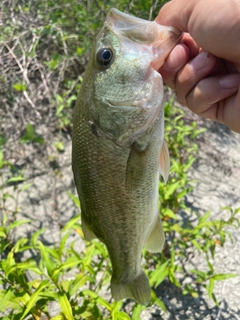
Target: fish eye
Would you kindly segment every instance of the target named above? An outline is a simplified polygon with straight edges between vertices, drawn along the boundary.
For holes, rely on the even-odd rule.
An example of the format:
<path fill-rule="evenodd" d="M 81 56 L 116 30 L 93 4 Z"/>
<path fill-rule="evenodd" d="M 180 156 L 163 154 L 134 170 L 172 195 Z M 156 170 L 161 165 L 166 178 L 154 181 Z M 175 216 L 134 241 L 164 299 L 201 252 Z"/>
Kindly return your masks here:
<path fill-rule="evenodd" d="M 98 51 L 97 56 L 98 61 L 101 65 L 101 66 L 105 67 L 109 66 L 113 58 L 113 52 L 111 48 L 103 48 Z"/>

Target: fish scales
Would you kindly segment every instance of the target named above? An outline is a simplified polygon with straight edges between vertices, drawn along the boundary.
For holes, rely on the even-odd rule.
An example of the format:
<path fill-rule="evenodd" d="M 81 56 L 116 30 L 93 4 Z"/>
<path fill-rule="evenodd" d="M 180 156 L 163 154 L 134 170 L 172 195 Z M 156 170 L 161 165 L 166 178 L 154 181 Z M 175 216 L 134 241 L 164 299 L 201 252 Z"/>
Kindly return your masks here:
<path fill-rule="evenodd" d="M 95 41 L 78 97 L 75 109 L 73 125 L 73 171 L 81 206 L 82 225 L 85 238 L 89 241 L 96 237 L 106 245 L 112 265 L 112 272 L 111 289 L 114 299 L 119 300 L 127 297 L 132 298 L 142 304 L 147 304 L 150 299 L 150 288 L 148 280 L 141 267 L 141 253 L 144 245 L 151 252 L 160 252 L 164 243 L 164 235 L 158 211 L 158 192 L 159 170 L 166 178 L 169 164 L 168 154 L 164 140 L 164 111 L 162 106 L 163 92 L 163 85 L 161 77 L 150 65 L 155 62 L 155 55 L 146 60 L 148 53 L 148 41 L 141 33 L 140 40 L 144 42 L 142 57 L 138 50 L 142 44 L 138 42 L 136 29 L 140 23 L 144 23 L 148 26 L 149 22 L 121 13 L 115 9 L 111 9 L 105 24 Z M 169 28 L 168 40 L 174 35 L 164 52 L 170 51 L 179 38 L 179 33 L 174 29 Z M 129 23 L 133 31 L 125 32 Z M 120 41 L 124 32 L 125 45 Z M 129 39 L 130 34 L 134 34 L 134 40 Z M 112 61 L 107 61 L 112 53 Z M 121 29 L 120 36 L 117 29 Z M 136 48 L 132 47 L 136 43 Z"/>
<path fill-rule="evenodd" d="M 114 252 L 109 255 L 114 256 L 114 253 L 118 256 L 121 252 L 122 248 L 126 249 L 126 244 L 127 236 L 131 235 L 131 240 L 134 256 L 139 243 L 143 242 L 142 235 L 146 232 L 145 223 L 151 224 L 152 220 L 151 213 L 156 204 L 156 184 L 158 184 L 158 178 L 155 173 L 159 166 L 159 162 L 158 158 L 160 151 L 160 147 L 159 143 L 154 142 L 149 148 L 152 155 L 148 159 L 147 163 L 143 163 L 144 167 L 138 165 L 134 170 L 134 175 L 137 181 L 131 181 L 132 185 L 126 185 L 131 183 L 126 180 L 127 166 L 131 148 L 118 146 L 112 141 L 107 141 L 100 138 L 92 133 L 92 129 L 87 120 L 80 117 L 76 113 L 75 118 L 77 122 L 75 129 L 75 135 L 78 139 L 75 144 L 79 146 L 78 157 L 75 161 L 78 165 L 75 172 L 81 177 L 78 189 L 81 193 L 80 199 L 84 199 L 81 203 L 82 209 L 82 214 L 88 225 L 92 227 L 96 236 L 106 244 L 109 249 L 114 242 Z M 98 223 L 99 212 L 101 212 L 101 224 Z M 126 269 L 125 257 L 121 262 Z M 129 218 L 129 212 L 131 212 L 132 221 Z M 115 243 L 118 243 L 119 249 L 115 247 Z M 141 199 L 141 208 L 139 208 L 139 202 Z M 115 237 L 118 232 L 120 237 Z M 85 212 L 92 212 L 89 215 Z M 114 230 L 114 233 L 108 232 Z M 159 129 L 158 125 L 155 129 Z M 157 148 L 153 145 L 157 144 Z M 148 201 L 152 198 L 152 202 Z M 145 214 L 149 211 L 149 215 Z"/>

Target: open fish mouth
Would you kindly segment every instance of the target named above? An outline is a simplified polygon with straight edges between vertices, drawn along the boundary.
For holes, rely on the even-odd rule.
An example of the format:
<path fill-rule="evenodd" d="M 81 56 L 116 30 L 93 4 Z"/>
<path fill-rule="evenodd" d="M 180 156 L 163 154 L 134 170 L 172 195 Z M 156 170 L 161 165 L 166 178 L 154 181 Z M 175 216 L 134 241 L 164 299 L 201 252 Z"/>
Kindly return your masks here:
<path fill-rule="evenodd" d="M 170 27 L 162 26 L 158 24 L 154 21 L 147 21 L 121 12 L 116 9 L 112 8 L 108 13 L 105 23 L 105 27 L 106 26 L 111 29 L 116 34 L 121 35 L 137 43 L 142 44 L 146 44 L 149 52 L 149 45 L 151 46 L 152 54 L 151 65 L 156 71 L 161 67 L 171 50 L 177 43 L 182 37 L 182 33 L 174 27 Z"/>

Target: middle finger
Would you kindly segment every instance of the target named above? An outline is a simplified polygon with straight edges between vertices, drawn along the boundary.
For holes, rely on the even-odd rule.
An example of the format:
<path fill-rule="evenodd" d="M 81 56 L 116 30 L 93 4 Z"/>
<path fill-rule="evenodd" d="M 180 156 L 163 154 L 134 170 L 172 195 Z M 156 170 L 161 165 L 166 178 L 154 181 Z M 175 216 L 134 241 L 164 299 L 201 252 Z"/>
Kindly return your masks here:
<path fill-rule="evenodd" d="M 207 77 L 213 70 L 217 62 L 217 58 L 211 54 L 205 51 L 201 51 L 198 55 L 187 63 L 178 73 L 176 80 L 176 88 L 178 100 L 184 105 L 186 105 L 186 97 L 188 94 L 195 86 L 199 81 Z"/>

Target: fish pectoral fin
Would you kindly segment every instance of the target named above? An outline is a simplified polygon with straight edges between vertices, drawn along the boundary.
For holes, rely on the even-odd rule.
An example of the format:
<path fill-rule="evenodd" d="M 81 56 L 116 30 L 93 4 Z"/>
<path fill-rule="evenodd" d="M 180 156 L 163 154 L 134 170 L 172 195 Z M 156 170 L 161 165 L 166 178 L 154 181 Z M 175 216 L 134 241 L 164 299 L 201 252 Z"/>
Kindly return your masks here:
<path fill-rule="evenodd" d="M 151 296 L 151 291 L 148 279 L 143 271 L 141 271 L 140 275 L 137 276 L 132 282 L 128 283 L 121 283 L 115 282 L 113 278 L 112 277 L 111 284 L 111 289 L 112 297 L 117 301 L 122 300 L 120 299 L 130 298 L 134 299 L 138 303 L 142 305 L 146 305 L 150 302 Z"/>
<path fill-rule="evenodd" d="M 137 189 L 140 185 L 144 184 L 147 178 L 147 170 L 145 170 L 147 167 L 148 157 L 148 153 L 149 145 L 147 145 L 141 146 L 136 142 L 132 144 L 127 163 L 126 171 L 125 184 L 127 190 L 129 191 Z"/>
<path fill-rule="evenodd" d="M 85 240 L 90 241 L 97 238 L 93 232 L 88 226 L 84 218 L 84 216 L 82 213 L 81 218 L 82 224 L 82 228 Z"/>
<path fill-rule="evenodd" d="M 166 184 L 168 179 L 170 168 L 170 161 L 168 148 L 165 140 L 164 140 L 162 148 L 160 154 L 160 173 L 162 176 L 164 180 L 165 184 Z"/>
<path fill-rule="evenodd" d="M 153 229 L 150 234 L 145 244 L 145 247 L 147 251 L 155 253 L 157 252 L 161 252 L 163 248 L 165 241 L 165 237 L 161 220 L 159 216 L 158 217 Z"/>

